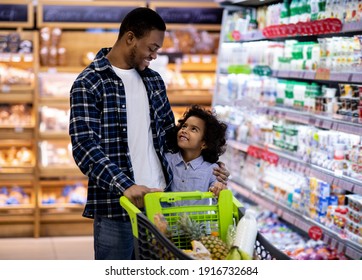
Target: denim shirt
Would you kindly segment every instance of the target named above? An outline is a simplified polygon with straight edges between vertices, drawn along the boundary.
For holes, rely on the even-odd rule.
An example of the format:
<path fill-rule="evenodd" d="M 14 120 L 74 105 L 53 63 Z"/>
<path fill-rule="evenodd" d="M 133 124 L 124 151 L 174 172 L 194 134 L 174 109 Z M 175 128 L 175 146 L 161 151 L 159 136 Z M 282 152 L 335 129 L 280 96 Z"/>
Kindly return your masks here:
<path fill-rule="evenodd" d="M 171 184 L 171 191 L 183 192 L 188 191 L 196 191 L 207 192 L 210 186 L 217 180 L 215 175 L 213 173 L 213 169 L 218 166 L 216 163 L 211 163 L 204 160 L 202 156 L 199 157 L 187 163 L 185 163 L 180 152 L 174 154 L 170 153 L 166 153 L 166 157 L 171 167 L 173 174 L 173 180 Z M 194 204 L 200 204 L 195 202 L 196 203 L 180 203 L 177 205 Z M 200 202 L 205 202 L 204 200 Z"/>
<path fill-rule="evenodd" d="M 126 212 L 120 205 L 119 199 L 125 190 L 135 183 L 128 146 L 127 131 L 127 122 L 125 89 L 122 81 L 113 70 L 106 56 L 110 49 L 105 49 L 100 50 L 91 64 L 83 70 L 74 82 L 70 94 L 70 118 L 69 133 L 71 138 L 73 157 L 80 170 L 88 177 L 88 189 L 87 200 L 83 216 L 93 218 L 95 214 L 109 218 L 127 216 Z M 166 93 L 165 85 L 160 75 L 148 68 L 138 72 L 143 80 L 148 94 L 153 144 L 162 165 L 167 185 L 165 191 L 169 190 L 172 179 L 172 173 L 165 156 L 167 139 L 175 127 L 175 120 Z"/>

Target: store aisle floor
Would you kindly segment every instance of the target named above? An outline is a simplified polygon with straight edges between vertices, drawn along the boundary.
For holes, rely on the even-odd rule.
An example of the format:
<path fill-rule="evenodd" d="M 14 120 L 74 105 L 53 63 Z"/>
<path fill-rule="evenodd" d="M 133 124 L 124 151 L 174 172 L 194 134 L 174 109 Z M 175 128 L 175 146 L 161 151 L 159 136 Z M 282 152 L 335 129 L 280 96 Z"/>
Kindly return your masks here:
<path fill-rule="evenodd" d="M 0 260 L 94 260 L 93 243 L 93 236 L 76 237 L 53 237 L 31 238 L 0 238 Z"/>

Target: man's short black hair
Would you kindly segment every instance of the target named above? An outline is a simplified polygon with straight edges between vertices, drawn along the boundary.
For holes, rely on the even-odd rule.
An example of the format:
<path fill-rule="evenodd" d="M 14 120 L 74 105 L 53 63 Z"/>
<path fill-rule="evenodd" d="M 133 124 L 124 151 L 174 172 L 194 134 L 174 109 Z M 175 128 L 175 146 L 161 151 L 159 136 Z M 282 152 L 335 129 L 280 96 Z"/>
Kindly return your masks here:
<path fill-rule="evenodd" d="M 141 38 L 153 30 L 166 31 L 166 26 L 164 21 L 158 13 L 153 10 L 149 8 L 144 7 L 140 7 L 131 11 L 126 15 L 121 24 L 119 31 L 118 40 L 128 31 L 132 31 L 137 38 Z"/>

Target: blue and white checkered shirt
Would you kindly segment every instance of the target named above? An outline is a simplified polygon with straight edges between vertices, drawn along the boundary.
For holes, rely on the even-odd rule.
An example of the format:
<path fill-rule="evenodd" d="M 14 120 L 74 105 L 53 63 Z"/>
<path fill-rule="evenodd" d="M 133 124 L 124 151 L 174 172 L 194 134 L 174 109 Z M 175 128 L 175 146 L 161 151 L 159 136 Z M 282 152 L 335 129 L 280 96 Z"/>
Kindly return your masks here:
<path fill-rule="evenodd" d="M 70 96 L 70 119 L 69 132 L 71 139 L 74 160 L 82 172 L 89 177 L 87 201 L 83 216 L 93 218 L 95 214 L 109 218 L 127 216 L 126 212 L 120 205 L 119 198 L 127 188 L 135 184 L 133 170 L 127 143 L 127 122 L 125 88 L 121 80 L 113 70 L 106 56 L 110 49 L 105 48 L 100 50 L 91 64 L 81 72 L 72 86 Z M 175 120 L 166 93 L 165 85 L 160 75 L 147 67 L 144 71 L 138 71 L 145 85 L 148 94 L 153 144 L 163 168 L 167 185 L 165 191 L 169 190 L 172 179 L 172 172 L 165 157 L 166 150 L 165 145 L 175 126 Z"/>

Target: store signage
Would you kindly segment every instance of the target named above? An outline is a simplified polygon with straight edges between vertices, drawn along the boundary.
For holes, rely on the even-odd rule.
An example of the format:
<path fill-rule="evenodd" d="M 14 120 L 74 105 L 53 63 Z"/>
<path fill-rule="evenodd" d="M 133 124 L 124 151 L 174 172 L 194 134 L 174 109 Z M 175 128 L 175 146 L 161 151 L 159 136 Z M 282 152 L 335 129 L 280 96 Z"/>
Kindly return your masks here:
<path fill-rule="evenodd" d="M 81 5 L 77 6 L 71 5 L 43 5 L 42 10 L 42 19 L 43 23 L 52 23 L 56 22 L 63 23 L 115 23 L 120 24 L 126 14 L 139 6 L 87 6 Z"/>
<path fill-rule="evenodd" d="M 321 228 L 317 226 L 313 226 L 309 228 L 308 233 L 309 237 L 314 240 L 320 240 L 322 236 L 322 232 L 323 233 Z"/>
<path fill-rule="evenodd" d="M 0 4 L 0 22 L 28 22 L 28 5 L 26 4 Z"/>
<path fill-rule="evenodd" d="M 223 8 L 217 7 L 214 8 L 210 7 L 156 7 L 155 9 L 160 15 L 164 20 L 168 24 L 211 24 L 220 25 L 222 20 Z"/>

